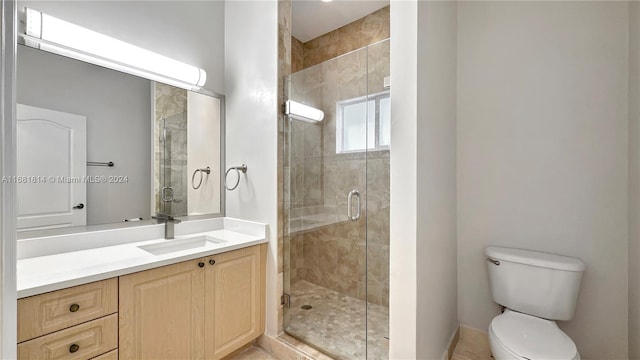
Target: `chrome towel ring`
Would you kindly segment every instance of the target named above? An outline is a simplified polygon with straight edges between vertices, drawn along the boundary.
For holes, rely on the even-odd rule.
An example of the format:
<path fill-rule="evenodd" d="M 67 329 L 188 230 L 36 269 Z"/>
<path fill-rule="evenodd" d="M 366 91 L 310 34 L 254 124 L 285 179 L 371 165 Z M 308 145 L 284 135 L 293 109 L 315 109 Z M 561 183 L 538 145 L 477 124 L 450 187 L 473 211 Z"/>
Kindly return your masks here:
<path fill-rule="evenodd" d="M 195 170 L 192 176 L 192 185 L 193 189 L 199 189 L 202 184 L 203 178 L 203 173 L 206 173 L 208 176 L 211 172 L 210 168 L 208 165 L 206 168 L 202 168 L 198 169 Z M 200 174 L 199 180 L 197 186 L 195 183 L 196 174 L 200 173 L 198 174 Z"/>
<path fill-rule="evenodd" d="M 234 190 L 238 187 L 240 180 L 240 172 L 245 173 L 247 172 L 247 165 L 245 164 L 240 165 L 242 166 L 237 166 L 229 168 L 225 173 L 224 184 L 225 188 L 230 191 Z M 237 175 L 237 179 L 235 184 L 232 188 L 227 185 L 227 180 L 228 174 L 231 170 L 235 170 Z"/>

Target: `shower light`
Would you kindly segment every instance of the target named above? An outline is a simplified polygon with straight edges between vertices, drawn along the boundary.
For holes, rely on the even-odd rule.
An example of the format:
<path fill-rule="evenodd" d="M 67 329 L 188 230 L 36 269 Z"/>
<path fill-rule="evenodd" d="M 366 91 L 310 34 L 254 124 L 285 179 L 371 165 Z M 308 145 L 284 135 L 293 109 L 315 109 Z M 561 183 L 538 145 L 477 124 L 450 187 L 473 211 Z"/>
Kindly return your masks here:
<path fill-rule="evenodd" d="M 284 111 L 285 115 L 289 115 L 303 121 L 314 123 L 323 120 L 324 116 L 324 112 L 323 111 L 307 105 L 291 100 L 287 100 L 284 105 Z"/>
<path fill-rule="evenodd" d="M 206 72 L 202 69 L 150 51 L 122 41 L 62 20 L 33 9 L 26 8 L 26 32 L 22 35 L 26 45 L 43 50 L 149 79 L 190 90 L 198 90 L 206 83 Z"/>

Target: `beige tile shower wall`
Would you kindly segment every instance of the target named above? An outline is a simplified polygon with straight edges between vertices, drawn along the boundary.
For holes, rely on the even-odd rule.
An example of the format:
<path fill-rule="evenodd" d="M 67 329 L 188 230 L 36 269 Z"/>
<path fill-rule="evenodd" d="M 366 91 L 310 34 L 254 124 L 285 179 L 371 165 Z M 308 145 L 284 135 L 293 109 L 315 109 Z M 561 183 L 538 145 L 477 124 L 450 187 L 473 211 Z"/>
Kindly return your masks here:
<path fill-rule="evenodd" d="M 293 236 L 290 242 L 291 281 L 306 280 L 328 288 L 363 300 L 367 298 L 373 303 L 388 306 L 389 280 L 388 276 L 389 252 L 389 151 L 370 151 L 365 158 L 365 153 L 336 154 L 336 103 L 384 91 L 383 78 L 389 75 L 389 46 L 386 42 L 371 46 L 366 50 L 356 52 L 313 66 L 293 75 L 291 81 L 291 98 L 322 109 L 325 113 L 325 119 L 319 125 L 293 121 L 291 125 L 290 184 L 291 205 L 293 209 L 321 205 L 334 214 L 342 215 L 346 221 L 347 194 L 356 188 L 361 194 L 361 213 L 366 215 L 357 222 L 344 222 L 317 230 Z M 368 261 L 368 272 L 365 278 L 365 261 Z"/>
<path fill-rule="evenodd" d="M 323 201 L 322 196 L 322 159 L 320 151 L 321 147 L 322 131 L 322 127 L 312 124 L 296 121 L 292 121 L 290 130 L 294 136 L 291 137 L 290 170 L 290 180 L 291 184 L 290 201 L 292 208 L 297 208 L 322 205 Z"/>
<path fill-rule="evenodd" d="M 303 63 L 305 68 L 315 65 L 382 40 L 386 39 L 390 37 L 389 14 L 391 7 L 387 6 L 364 17 L 340 28 L 304 43 L 304 58 Z"/>
<path fill-rule="evenodd" d="M 629 114 L 628 146 L 629 162 L 628 168 L 629 204 L 629 235 L 628 268 L 629 278 L 628 283 L 629 293 L 628 297 L 629 311 L 628 337 L 629 341 L 629 359 L 640 359 L 640 265 L 638 261 L 640 257 L 640 100 L 640 3 L 630 1 L 629 6 Z"/>
<path fill-rule="evenodd" d="M 296 38 L 292 36 L 291 39 L 291 72 L 294 73 L 304 69 L 304 45 L 301 41 Z"/>
<path fill-rule="evenodd" d="M 285 229 L 285 224 L 288 223 L 290 204 L 289 190 L 290 186 L 290 180 L 289 146 L 285 146 L 285 140 L 289 131 L 285 121 L 286 117 L 278 111 L 278 120 L 277 161 L 277 199 L 278 203 L 277 214 L 277 266 L 276 271 L 277 277 L 276 296 L 281 295 L 291 282 L 291 262 L 284 259 L 290 259 L 290 243 L 288 233 Z M 291 62 L 292 56 L 291 15 L 291 0 L 278 0 L 278 61 L 277 66 L 278 90 L 278 104 L 282 104 L 288 95 L 287 84 L 284 80 L 291 74 L 292 66 Z M 285 318 L 283 305 L 277 305 L 277 313 L 276 334 L 283 333 Z"/>

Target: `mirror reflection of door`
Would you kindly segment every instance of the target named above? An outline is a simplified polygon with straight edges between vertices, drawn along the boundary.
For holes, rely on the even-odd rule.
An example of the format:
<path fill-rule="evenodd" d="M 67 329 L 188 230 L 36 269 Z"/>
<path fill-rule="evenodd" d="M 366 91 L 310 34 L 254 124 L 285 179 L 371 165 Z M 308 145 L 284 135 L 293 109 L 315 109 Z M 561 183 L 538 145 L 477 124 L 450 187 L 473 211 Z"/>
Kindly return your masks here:
<path fill-rule="evenodd" d="M 18 231 L 56 228 L 86 225 L 86 185 L 85 181 L 86 169 L 86 117 L 78 115 L 18 104 L 17 109 L 17 179 L 18 214 L 17 223 Z"/>

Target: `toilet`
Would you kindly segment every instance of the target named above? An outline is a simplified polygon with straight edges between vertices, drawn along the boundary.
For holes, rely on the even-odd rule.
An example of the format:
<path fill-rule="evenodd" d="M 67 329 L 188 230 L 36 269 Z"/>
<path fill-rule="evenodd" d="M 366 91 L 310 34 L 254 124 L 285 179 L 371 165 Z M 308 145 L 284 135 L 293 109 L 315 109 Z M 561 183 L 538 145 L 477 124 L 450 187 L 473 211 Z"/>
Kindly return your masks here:
<path fill-rule="evenodd" d="M 493 319 L 488 329 L 490 346 L 495 360 L 579 360 L 580 356 L 574 342 L 556 324 L 555 320 L 571 320 L 574 314 L 582 276 L 585 266 L 581 260 L 570 257 L 519 249 L 490 246 L 485 249 L 492 297 L 494 301 L 504 307 L 505 311 Z"/>

